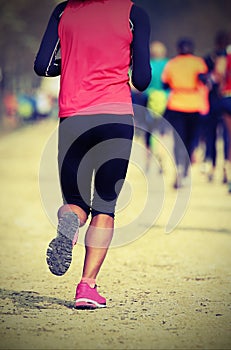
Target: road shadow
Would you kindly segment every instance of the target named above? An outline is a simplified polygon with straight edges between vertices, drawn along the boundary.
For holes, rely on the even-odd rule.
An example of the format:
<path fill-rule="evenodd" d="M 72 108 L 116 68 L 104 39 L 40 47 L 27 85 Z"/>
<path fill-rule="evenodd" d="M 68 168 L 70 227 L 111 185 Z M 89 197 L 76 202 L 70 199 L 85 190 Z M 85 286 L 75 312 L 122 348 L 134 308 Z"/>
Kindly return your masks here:
<path fill-rule="evenodd" d="M 69 309 L 73 309 L 74 305 L 74 301 L 64 300 L 57 298 L 46 296 L 41 296 L 38 292 L 32 291 L 28 291 L 24 290 L 20 291 L 8 290 L 4 289 L 0 289 L 0 299 L 1 301 L 5 300 L 10 299 L 17 308 L 38 309 L 46 309 L 53 308 L 59 306 L 63 306 Z"/>

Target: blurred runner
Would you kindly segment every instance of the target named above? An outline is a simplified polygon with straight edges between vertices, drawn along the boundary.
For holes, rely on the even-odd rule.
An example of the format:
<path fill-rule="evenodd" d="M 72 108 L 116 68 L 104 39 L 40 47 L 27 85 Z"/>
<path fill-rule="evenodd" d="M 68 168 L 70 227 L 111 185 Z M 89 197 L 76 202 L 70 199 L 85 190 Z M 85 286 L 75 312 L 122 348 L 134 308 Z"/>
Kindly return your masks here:
<path fill-rule="evenodd" d="M 173 127 L 174 145 L 174 153 L 177 169 L 177 176 L 174 184 L 174 188 L 178 188 L 183 185 L 183 181 L 187 176 L 190 162 L 197 143 L 199 120 L 199 115 L 205 108 L 205 102 L 202 96 L 201 91 L 202 83 L 199 78 L 200 75 L 207 73 L 207 67 L 203 59 L 194 55 L 194 42 L 189 38 L 183 38 L 178 40 L 177 45 L 178 54 L 167 63 L 162 74 L 162 79 L 166 88 L 171 88 L 166 110 L 164 116 Z"/>
<path fill-rule="evenodd" d="M 150 132 L 146 132 L 147 161 L 147 167 L 149 167 L 150 157 L 151 152 L 154 151 L 156 157 L 158 161 L 160 173 L 162 173 L 163 169 L 163 157 L 161 153 L 161 147 L 158 148 L 158 143 L 155 143 L 154 138 L 151 132 L 157 133 L 162 138 L 166 131 L 165 128 L 163 118 L 162 118 L 166 108 L 169 91 L 163 88 L 162 75 L 164 68 L 169 60 L 167 57 L 167 48 L 162 42 L 158 41 L 153 41 L 150 46 L 151 59 L 152 77 L 151 82 L 146 92 L 148 96 L 147 102 L 147 106 L 150 111 L 153 118 L 153 123 L 150 122 Z"/>
<path fill-rule="evenodd" d="M 44 91 L 42 89 L 38 89 L 36 92 L 35 97 L 36 115 L 36 119 L 39 120 L 47 117 L 50 116 L 52 109 L 52 100 L 50 96 Z"/>
<path fill-rule="evenodd" d="M 220 83 L 220 89 L 222 96 L 222 100 L 221 100 L 224 119 L 227 126 L 229 140 L 228 141 L 229 148 L 228 149 L 228 164 L 227 168 L 228 186 L 228 190 L 231 194 L 231 43 L 227 48 L 227 55 L 218 57 L 216 61 L 214 73 L 214 79 Z"/>
<path fill-rule="evenodd" d="M 223 118 L 222 103 L 222 97 L 220 91 L 220 83 L 214 80 L 214 70 L 217 57 L 226 56 L 226 50 L 228 43 L 228 34 L 224 31 L 219 31 L 215 37 L 215 49 L 204 58 L 208 68 L 207 84 L 209 88 L 209 113 L 201 118 L 201 136 L 205 143 L 205 156 L 202 171 L 205 171 L 209 182 L 213 181 L 217 163 L 217 138 L 222 136 L 223 144 L 223 183 L 227 183 L 227 171 L 228 149 L 228 139 L 227 128 Z"/>
<path fill-rule="evenodd" d="M 148 108 L 147 110 L 148 96 L 146 92 L 147 91 L 138 91 L 131 83 L 132 98 L 134 114 L 135 128 L 135 132 L 137 136 L 141 136 L 143 139 L 145 144 L 146 150 L 146 172 L 148 172 L 150 163 L 151 149 L 151 134 L 154 128 L 154 119 L 150 110 Z"/>
<path fill-rule="evenodd" d="M 4 127 L 16 128 L 18 125 L 18 103 L 17 96 L 12 92 L 9 91 L 4 94 L 3 99 L 4 112 L 5 118 L 3 118 L 3 122 L 8 125 L 4 125 Z"/>
<path fill-rule="evenodd" d="M 29 93 L 21 93 L 17 95 L 18 103 L 18 115 L 20 119 L 24 122 L 34 122 L 36 119 L 36 103 L 34 95 L 33 95 Z"/>

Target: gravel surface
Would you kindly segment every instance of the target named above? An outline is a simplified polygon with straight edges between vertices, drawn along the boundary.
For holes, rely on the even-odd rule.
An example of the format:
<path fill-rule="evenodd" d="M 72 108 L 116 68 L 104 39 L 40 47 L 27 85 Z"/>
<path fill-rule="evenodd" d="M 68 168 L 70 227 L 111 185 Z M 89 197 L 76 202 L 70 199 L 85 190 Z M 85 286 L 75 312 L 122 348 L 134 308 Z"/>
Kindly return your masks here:
<path fill-rule="evenodd" d="M 53 276 L 46 265 L 45 254 L 49 241 L 56 235 L 55 221 L 46 214 L 46 203 L 42 202 L 38 177 L 39 169 L 44 148 L 56 127 L 56 121 L 48 120 L 34 126 L 28 126 L 2 137 L 0 141 L 1 214 L 1 329 L 0 349 L 231 349 L 231 316 L 230 312 L 231 300 L 230 268 L 231 264 L 231 195 L 227 195 L 227 187 L 221 183 L 221 151 L 216 177 L 213 183 L 208 183 L 205 177 L 200 171 L 200 163 L 193 164 L 191 194 L 186 213 L 181 207 L 182 217 L 179 223 L 170 233 L 166 233 L 166 225 L 177 197 L 177 192 L 172 189 L 173 180 L 171 167 L 166 156 L 164 176 L 159 175 L 155 169 L 150 169 L 149 174 L 143 175 L 154 186 L 149 193 L 160 208 L 160 212 L 154 223 L 150 224 L 148 218 L 142 214 L 135 228 L 139 227 L 140 237 L 132 242 L 111 248 L 98 278 L 99 292 L 107 298 L 107 308 L 93 311 L 73 309 L 75 288 L 80 278 L 83 264 L 84 250 L 81 242 L 74 248 L 72 265 L 66 274 L 62 277 Z M 140 205 L 145 202 L 143 180 L 132 166 L 128 176 L 134 182 L 134 195 L 125 209 L 118 213 L 117 226 L 122 225 L 125 220 L 134 221 L 134 213 L 141 211 Z M 158 184 L 162 184 L 163 177 L 165 182 L 164 201 Z M 184 188 L 185 197 L 189 196 L 190 191 Z M 122 231 L 126 234 L 127 223 Z"/>

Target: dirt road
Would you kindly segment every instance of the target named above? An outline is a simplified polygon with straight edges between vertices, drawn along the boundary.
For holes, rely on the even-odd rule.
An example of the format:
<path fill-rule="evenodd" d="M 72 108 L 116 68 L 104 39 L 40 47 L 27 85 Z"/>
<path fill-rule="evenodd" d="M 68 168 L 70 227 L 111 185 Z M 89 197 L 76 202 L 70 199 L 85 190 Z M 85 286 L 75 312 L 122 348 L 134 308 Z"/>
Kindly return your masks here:
<path fill-rule="evenodd" d="M 1 333 L 0 349 L 231 349 L 231 257 L 231 196 L 227 194 L 227 189 L 221 182 L 221 171 L 218 170 L 214 183 L 208 183 L 200 171 L 199 164 L 194 164 L 192 171 L 192 190 L 187 210 L 177 227 L 169 234 L 165 234 L 165 228 L 176 198 L 176 193 L 171 186 L 172 179 L 171 172 L 165 171 L 166 183 L 163 204 L 160 199 L 160 192 L 158 186 L 153 188 L 151 194 L 156 202 L 162 205 L 154 223 L 150 225 L 143 214 L 137 226 L 142 234 L 140 238 L 130 243 L 111 249 L 100 274 L 98 281 L 100 293 L 107 298 L 108 308 L 94 311 L 78 311 L 73 308 L 75 286 L 81 275 L 84 250 L 81 243 L 75 247 L 72 265 L 66 275 L 59 277 L 52 276 L 46 265 L 45 254 L 48 242 L 55 236 L 55 226 L 52 218 L 46 215 L 40 196 L 38 174 L 44 147 L 56 126 L 56 121 L 50 120 L 34 126 L 29 126 L 2 137 L 0 141 L 1 213 Z M 126 207 L 126 216 L 117 214 L 119 224 L 135 212 L 142 201 L 144 189 L 140 175 L 136 176 L 135 169 L 131 169 L 130 177 L 134 180 L 136 195 Z M 162 183 L 157 172 L 151 169 L 147 176 L 148 180 L 154 184 Z"/>

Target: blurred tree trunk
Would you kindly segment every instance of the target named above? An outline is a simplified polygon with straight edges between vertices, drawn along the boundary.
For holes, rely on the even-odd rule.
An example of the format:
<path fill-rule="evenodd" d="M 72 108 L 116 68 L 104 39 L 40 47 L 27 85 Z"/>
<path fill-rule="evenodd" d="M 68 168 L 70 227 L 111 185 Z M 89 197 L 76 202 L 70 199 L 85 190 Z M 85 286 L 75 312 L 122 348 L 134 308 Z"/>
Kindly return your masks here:
<path fill-rule="evenodd" d="M 0 14 L 0 53 L 0 95 L 1 101 L 6 91 L 16 92 L 19 90 L 30 90 L 34 85 L 38 84 L 39 80 L 33 73 L 33 62 L 42 36 L 53 8 L 56 3 L 54 0 L 41 0 L 37 1 L 31 0 L 0 0 L 1 9 Z"/>

